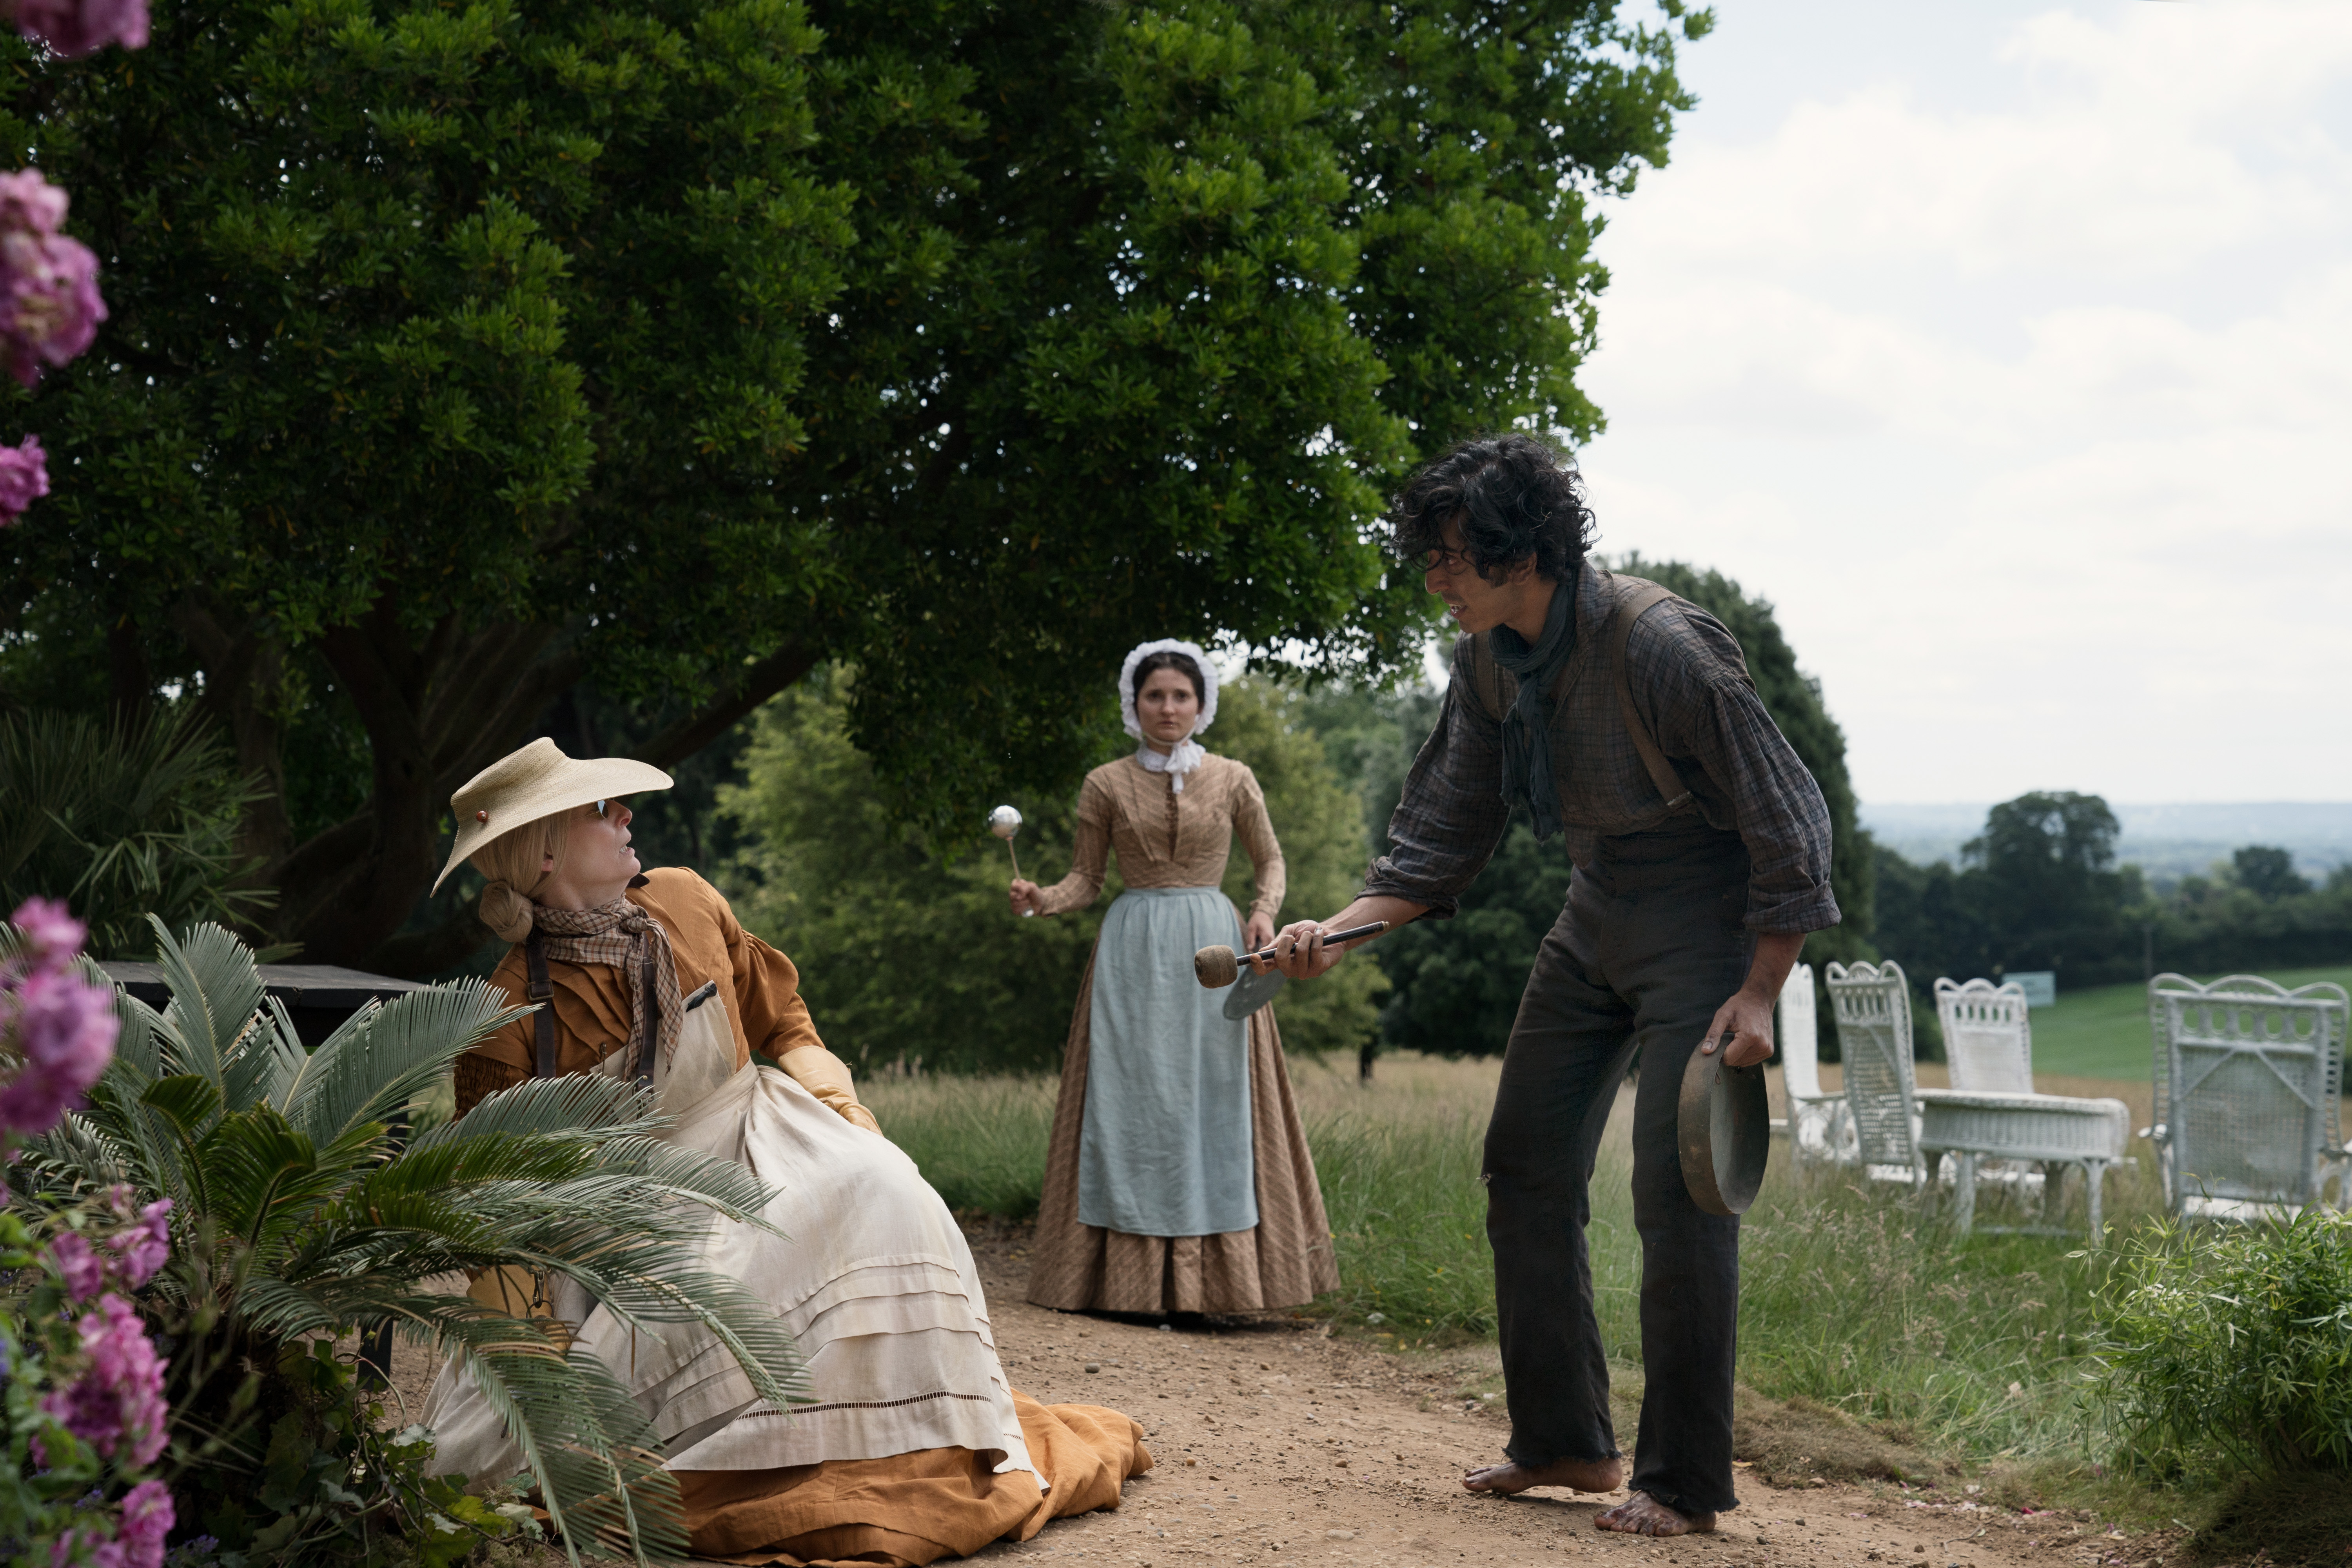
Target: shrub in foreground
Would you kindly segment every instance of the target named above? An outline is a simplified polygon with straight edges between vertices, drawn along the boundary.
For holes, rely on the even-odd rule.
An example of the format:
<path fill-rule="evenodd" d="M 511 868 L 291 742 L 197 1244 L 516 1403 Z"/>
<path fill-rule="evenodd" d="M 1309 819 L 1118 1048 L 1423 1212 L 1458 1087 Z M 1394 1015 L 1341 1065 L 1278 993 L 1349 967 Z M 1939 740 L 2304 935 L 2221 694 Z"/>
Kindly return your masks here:
<path fill-rule="evenodd" d="M 2099 1297 L 2099 1359 L 2108 1400 L 2106 1415 L 2127 1463 L 2160 1476 L 2177 1474 L 2211 1457 L 2248 1471 L 2352 1473 L 2352 1215 L 2313 1209 L 2292 1220 L 2216 1231 L 2168 1224 L 2149 1226 L 2129 1242 Z"/>
<path fill-rule="evenodd" d="M 12 1183 L 28 1213 L 57 1215 L 89 1193 L 124 1190 L 121 1206 L 168 1218 L 171 1261 L 139 1293 L 140 1313 L 171 1331 L 171 1453 L 163 1462 L 190 1519 L 247 1563 L 378 1560 L 382 1537 L 403 1533 L 428 1568 L 444 1536 L 464 1544 L 499 1526 L 448 1489 L 424 1487 L 421 1431 L 382 1441 L 334 1345 L 389 1320 L 408 1341 L 455 1361 L 487 1388 L 520 1445 L 540 1499 L 573 1554 L 597 1542 L 622 1555 L 683 1554 L 677 1494 L 647 1418 L 607 1368 L 547 1323 L 495 1311 L 438 1283 L 456 1272 L 511 1267 L 571 1279 L 625 1324 L 698 1321 L 719 1335 L 762 1395 L 781 1405 L 793 1395 L 793 1350 L 768 1306 L 698 1260 L 712 1212 L 757 1225 L 769 1194 L 747 1169 L 666 1144 L 651 1099 L 629 1084 L 591 1076 L 534 1080 L 488 1098 L 462 1121 L 401 1136 L 400 1113 L 470 1046 L 515 1015 L 480 982 L 427 988 L 357 1014 L 314 1052 L 305 1053 L 286 1012 L 266 996 L 250 952 L 219 926 L 199 926 L 177 942 L 158 922 L 159 961 L 173 999 L 161 1012 L 116 994 L 117 1048 L 82 1110 L 29 1142 Z"/>

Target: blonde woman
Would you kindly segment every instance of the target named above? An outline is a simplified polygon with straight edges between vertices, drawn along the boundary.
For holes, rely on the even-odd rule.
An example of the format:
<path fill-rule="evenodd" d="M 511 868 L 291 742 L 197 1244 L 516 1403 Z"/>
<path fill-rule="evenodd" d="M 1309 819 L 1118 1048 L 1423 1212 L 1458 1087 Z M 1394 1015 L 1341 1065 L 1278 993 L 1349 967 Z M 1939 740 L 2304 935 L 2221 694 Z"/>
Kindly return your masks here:
<path fill-rule="evenodd" d="M 814 1403 L 782 1415 L 757 1398 L 730 1357 L 696 1325 L 634 1340 L 600 1308 L 557 1289 L 553 1312 L 574 1324 L 577 1343 L 605 1360 L 653 1416 L 680 1484 L 692 1552 L 747 1563 L 919 1564 L 1037 1531 L 1047 1519 L 1117 1503 L 1123 1479 L 1150 1466 L 1135 1423 L 1107 1408 L 1037 1405 L 1005 1383 L 969 1246 L 941 1201 L 858 1101 L 850 1072 L 819 1038 L 790 959 L 741 929 L 722 896 L 688 869 L 641 870 L 622 795 L 670 787 L 667 774 L 628 759 L 572 760 L 541 739 L 492 764 L 452 797 L 459 831 L 442 879 L 469 858 L 488 879 L 479 912 L 511 947 L 493 978 L 519 1004 L 542 1004 L 459 1059 L 457 1112 L 535 1075 L 614 1073 L 650 1086 L 679 1145 L 740 1161 L 776 1193 L 764 1216 L 789 1239 L 716 1220 L 705 1257 L 774 1304 L 804 1356 Z M 445 1369 L 427 1403 L 441 1470 L 489 1478 L 521 1468 L 515 1445 L 472 1383 Z"/>
<path fill-rule="evenodd" d="M 1099 894 L 1114 847 L 1126 889 L 1108 911 L 1074 1009 L 1042 1198 L 1028 1300 L 1051 1308 L 1153 1314 L 1228 1314 L 1300 1304 L 1338 1285 L 1325 1214 L 1269 1005 L 1242 1022 L 1223 1017 L 1223 993 L 1202 990 L 1192 974 L 1192 954 L 1207 944 L 1266 946 L 1284 897 L 1286 872 L 1256 780 L 1246 764 L 1208 753 L 1194 739 L 1216 716 L 1216 674 L 1200 647 L 1173 639 L 1145 643 L 1128 655 L 1118 681 L 1123 717 L 1138 750 L 1089 773 L 1081 791 L 1072 871 L 1052 889 L 1018 879 L 1010 886 L 1013 910 L 1049 915 L 1088 906 Z M 1256 892 L 1245 924 L 1219 888 L 1237 834 L 1251 855 Z"/>

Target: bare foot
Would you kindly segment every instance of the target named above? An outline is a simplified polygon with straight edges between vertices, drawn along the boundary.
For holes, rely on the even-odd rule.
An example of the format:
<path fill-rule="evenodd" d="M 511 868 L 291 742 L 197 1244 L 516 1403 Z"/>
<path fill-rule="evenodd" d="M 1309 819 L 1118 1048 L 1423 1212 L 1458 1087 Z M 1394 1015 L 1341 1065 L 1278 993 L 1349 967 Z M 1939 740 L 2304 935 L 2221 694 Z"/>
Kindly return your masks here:
<path fill-rule="evenodd" d="M 1619 1458 L 1592 1461 L 1566 1459 L 1533 1468 L 1510 1461 L 1468 1472 L 1462 1481 L 1466 1489 L 1506 1496 L 1536 1487 L 1559 1487 L 1595 1493 L 1612 1491 L 1623 1483 L 1624 1466 Z"/>
<path fill-rule="evenodd" d="M 1716 1515 L 1711 1512 L 1686 1515 L 1669 1508 L 1643 1492 L 1635 1491 L 1627 1501 L 1594 1516 L 1597 1529 L 1651 1536 L 1671 1536 L 1697 1532 L 1712 1532 L 1716 1526 Z"/>

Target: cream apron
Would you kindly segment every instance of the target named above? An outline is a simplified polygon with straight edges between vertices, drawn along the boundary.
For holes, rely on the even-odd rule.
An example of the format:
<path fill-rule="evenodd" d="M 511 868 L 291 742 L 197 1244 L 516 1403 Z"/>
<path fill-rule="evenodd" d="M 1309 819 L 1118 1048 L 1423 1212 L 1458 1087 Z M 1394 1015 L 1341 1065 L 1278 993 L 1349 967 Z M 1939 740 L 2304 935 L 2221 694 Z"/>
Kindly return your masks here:
<path fill-rule="evenodd" d="M 698 1323 L 663 1323 L 631 1331 L 570 1282 L 558 1279 L 547 1310 L 577 1328 L 577 1342 L 609 1365 L 653 1420 L 676 1470 L 743 1470 L 874 1458 L 933 1447 L 963 1447 L 992 1457 L 997 1472 L 1034 1469 L 993 1344 L 983 1294 L 967 1243 L 943 1202 L 895 1144 L 841 1118 L 782 1072 L 755 1061 L 738 1069 L 723 989 L 688 1012 L 673 1060 L 656 1065 L 654 1086 L 673 1144 L 743 1163 L 776 1194 L 763 1215 L 785 1238 L 714 1215 L 701 1252 L 704 1268 L 733 1276 L 776 1310 L 804 1359 L 811 1402 L 781 1413 L 759 1398 L 726 1348 Z M 438 1439 L 432 1472 L 499 1481 L 524 1468 L 521 1452 L 477 1386 L 447 1363 L 436 1380 L 423 1417 Z M 610 1055 L 602 1071 L 625 1072 L 625 1049 Z"/>

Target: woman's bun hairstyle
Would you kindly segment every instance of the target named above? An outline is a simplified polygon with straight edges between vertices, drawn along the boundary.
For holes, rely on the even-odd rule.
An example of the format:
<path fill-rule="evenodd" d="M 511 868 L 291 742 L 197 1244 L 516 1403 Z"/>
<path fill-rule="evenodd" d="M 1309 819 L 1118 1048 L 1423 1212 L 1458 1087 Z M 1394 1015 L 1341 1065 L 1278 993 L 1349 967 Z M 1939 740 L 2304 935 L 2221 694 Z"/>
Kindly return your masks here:
<path fill-rule="evenodd" d="M 478 903 L 478 916 L 499 939 L 510 943 L 524 941 L 533 928 L 534 896 L 562 868 L 568 846 L 570 824 L 578 812 L 576 808 L 543 816 L 490 840 L 470 857 L 470 863 L 488 879 Z"/>

